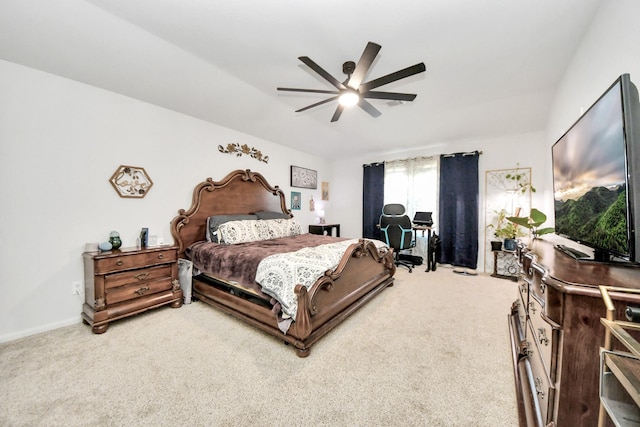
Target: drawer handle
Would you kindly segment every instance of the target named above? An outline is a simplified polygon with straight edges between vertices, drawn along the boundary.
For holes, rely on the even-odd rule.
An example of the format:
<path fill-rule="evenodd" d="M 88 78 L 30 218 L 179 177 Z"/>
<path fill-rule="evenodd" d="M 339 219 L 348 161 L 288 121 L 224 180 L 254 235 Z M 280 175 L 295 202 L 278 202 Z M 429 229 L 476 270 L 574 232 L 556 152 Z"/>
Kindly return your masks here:
<path fill-rule="evenodd" d="M 541 344 L 545 344 L 543 345 L 547 346 L 549 342 L 549 340 L 546 336 L 546 330 L 543 328 L 538 328 L 538 335 L 539 333 L 538 339 L 540 343 Z"/>
<path fill-rule="evenodd" d="M 539 399 L 544 399 L 545 394 L 543 390 L 542 389 L 542 381 L 539 379 L 541 378 L 536 377 L 535 380 L 535 388 L 537 395 L 541 398 Z"/>
<path fill-rule="evenodd" d="M 133 276 L 135 278 L 141 281 L 146 279 L 148 278 L 150 274 L 149 272 L 144 272 L 146 273 L 140 273 Z"/>
<path fill-rule="evenodd" d="M 141 295 L 142 295 L 149 291 L 149 287 L 147 287 L 145 286 L 135 291 L 136 294 Z"/>
<path fill-rule="evenodd" d="M 121 266 L 123 265 L 123 261 L 122 260 L 118 260 L 116 264 L 117 266 Z"/>
<path fill-rule="evenodd" d="M 522 354 L 529 357 L 532 357 L 534 353 L 533 350 L 530 350 L 533 348 L 530 342 L 528 341 L 526 341 L 522 349 Z"/>
<path fill-rule="evenodd" d="M 160 259 L 164 258 L 163 257 L 163 254 L 159 254 L 158 257 Z"/>
<path fill-rule="evenodd" d="M 529 303 L 529 304 L 529 309 L 534 315 L 536 312 L 535 304 L 532 302 Z"/>

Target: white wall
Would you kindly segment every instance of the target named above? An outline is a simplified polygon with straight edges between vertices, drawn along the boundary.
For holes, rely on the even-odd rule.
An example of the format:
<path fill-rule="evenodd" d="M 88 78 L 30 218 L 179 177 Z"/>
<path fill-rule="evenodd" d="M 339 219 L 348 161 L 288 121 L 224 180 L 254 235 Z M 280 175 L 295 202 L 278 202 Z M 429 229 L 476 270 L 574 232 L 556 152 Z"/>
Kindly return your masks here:
<path fill-rule="evenodd" d="M 332 181 L 326 160 L 93 87 L 4 61 L 0 62 L 0 198 L 2 202 L 2 217 L 0 223 L 0 269 L 3 273 L 0 306 L 0 342 L 80 321 L 82 298 L 71 294 L 71 282 L 84 280 L 81 255 L 87 242 L 107 241 L 110 230 L 120 231 L 124 246 L 133 246 L 141 227 L 149 227 L 151 233 L 163 236 L 166 242 L 173 242 L 168 225 L 180 208 L 189 209 L 193 187 L 208 177 L 220 179 L 233 169 L 250 169 L 262 173 L 272 185 L 279 185 L 285 192 L 289 207 L 289 166 L 293 164 L 318 170 L 318 181 Z M 144 199 L 121 199 L 108 181 L 119 165 L 143 166 L 155 184 Z M 270 158 L 267 164 L 248 157 L 220 153 L 217 146 L 236 142 L 258 148 Z M 293 212 L 305 229 L 316 218 L 309 210 L 309 199 L 321 200 L 320 190 L 297 189 L 303 196 L 302 210 Z M 328 215 L 332 216 L 330 202 L 325 204 Z"/>
<path fill-rule="evenodd" d="M 620 74 L 629 73 L 636 86 L 640 86 L 640 2 L 633 0 L 609 0 L 603 2 L 580 46 L 565 73 L 561 83 L 557 89 L 547 129 L 551 145 L 597 100 Z"/>

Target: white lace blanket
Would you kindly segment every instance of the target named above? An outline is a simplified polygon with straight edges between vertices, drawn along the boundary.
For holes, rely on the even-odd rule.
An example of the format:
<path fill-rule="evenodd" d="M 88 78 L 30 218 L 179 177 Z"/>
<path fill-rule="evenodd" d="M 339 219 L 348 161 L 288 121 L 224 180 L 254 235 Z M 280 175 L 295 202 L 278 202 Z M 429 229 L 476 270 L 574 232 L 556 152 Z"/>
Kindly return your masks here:
<path fill-rule="evenodd" d="M 335 269 L 350 245 L 358 242 L 358 239 L 351 239 L 340 242 L 321 245 L 316 247 L 306 248 L 293 252 L 272 255 L 263 259 L 258 266 L 255 280 L 262 286 L 262 291 L 279 301 L 282 307 L 282 318 L 291 318 L 295 321 L 297 310 L 297 297 L 294 290 L 296 285 L 300 284 L 308 288 L 328 270 Z M 372 240 L 378 248 L 387 246 L 383 241 Z"/>

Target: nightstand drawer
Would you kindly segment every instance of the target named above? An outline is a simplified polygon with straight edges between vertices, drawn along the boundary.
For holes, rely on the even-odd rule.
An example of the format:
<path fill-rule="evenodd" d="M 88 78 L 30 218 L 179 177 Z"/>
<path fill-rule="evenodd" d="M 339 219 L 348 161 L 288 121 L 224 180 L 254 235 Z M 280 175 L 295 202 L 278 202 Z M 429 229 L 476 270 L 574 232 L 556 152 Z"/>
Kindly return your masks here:
<path fill-rule="evenodd" d="M 173 249 L 167 249 L 158 251 L 138 253 L 124 253 L 95 260 L 95 274 L 103 274 L 135 268 L 142 266 L 155 265 L 163 263 L 169 263 L 177 261 L 177 252 Z"/>
<path fill-rule="evenodd" d="M 105 289 L 108 289 L 129 284 L 139 284 L 163 278 L 170 278 L 172 273 L 172 265 L 162 265 L 155 267 L 150 267 L 141 269 L 125 271 L 120 273 L 114 273 L 105 276 Z"/>
<path fill-rule="evenodd" d="M 106 305 L 115 304 L 124 301 L 142 297 L 144 296 L 171 289 L 172 285 L 171 276 L 163 279 L 144 283 L 139 283 L 108 289 L 105 293 Z"/>

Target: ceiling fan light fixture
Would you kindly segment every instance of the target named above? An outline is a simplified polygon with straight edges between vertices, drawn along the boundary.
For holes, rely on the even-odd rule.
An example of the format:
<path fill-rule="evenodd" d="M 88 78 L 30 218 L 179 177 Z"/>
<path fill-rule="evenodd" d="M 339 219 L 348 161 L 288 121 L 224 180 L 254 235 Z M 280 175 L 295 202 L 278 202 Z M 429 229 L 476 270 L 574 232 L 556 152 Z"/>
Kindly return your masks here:
<path fill-rule="evenodd" d="M 396 101 L 401 102 L 414 100 L 417 95 L 407 93 L 389 92 L 374 90 L 379 87 L 426 71 L 425 63 L 420 63 L 365 82 L 364 81 L 381 48 L 378 44 L 369 41 L 358 62 L 350 61 L 343 63 L 343 72 L 348 75 L 345 81 L 341 82 L 307 56 L 301 56 L 297 58 L 336 89 L 331 90 L 291 88 L 277 87 L 279 91 L 318 93 L 332 95 L 321 101 L 296 110 L 298 113 L 337 100 L 339 104 L 331 118 L 331 122 L 338 121 L 344 109 L 357 105 L 374 118 L 382 114 L 367 99 L 374 99 Z"/>
<path fill-rule="evenodd" d="M 339 104 L 345 107 L 351 107 L 357 104 L 360 100 L 359 94 L 354 91 L 345 91 L 344 93 L 339 96 Z"/>

